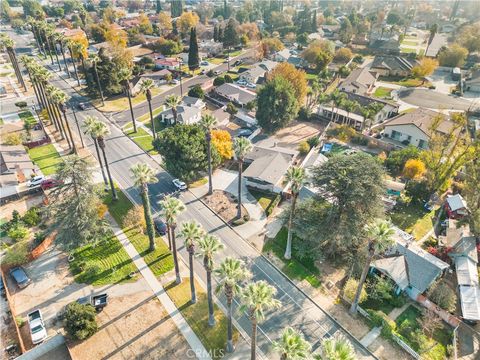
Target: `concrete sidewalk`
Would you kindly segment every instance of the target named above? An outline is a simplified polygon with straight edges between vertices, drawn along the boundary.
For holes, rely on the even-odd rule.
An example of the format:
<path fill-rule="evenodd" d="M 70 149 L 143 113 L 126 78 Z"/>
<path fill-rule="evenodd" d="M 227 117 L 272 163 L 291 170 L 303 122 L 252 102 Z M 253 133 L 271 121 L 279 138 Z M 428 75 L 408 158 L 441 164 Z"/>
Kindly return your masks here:
<path fill-rule="evenodd" d="M 107 212 L 106 217 L 116 236 L 130 257 L 133 261 L 135 265 L 165 309 L 185 338 L 198 359 L 210 360 L 211 358 L 208 352 L 203 345 L 165 291 L 161 284 L 142 258 L 113 218 Z"/>

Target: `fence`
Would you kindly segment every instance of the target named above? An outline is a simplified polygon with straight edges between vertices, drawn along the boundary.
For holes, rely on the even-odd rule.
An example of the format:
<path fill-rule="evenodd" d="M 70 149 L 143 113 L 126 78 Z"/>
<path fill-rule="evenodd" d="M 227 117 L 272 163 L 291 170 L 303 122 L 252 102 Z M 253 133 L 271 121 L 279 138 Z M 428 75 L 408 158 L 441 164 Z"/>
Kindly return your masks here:
<path fill-rule="evenodd" d="M 24 143 L 22 144 L 25 146 L 29 148 L 29 149 L 37 147 L 42 145 L 51 143 L 51 140 L 47 134 L 43 139 L 35 141 Z"/>
<path fill-rule="evenodd" d="M 36 259 L 48 249 L 48 248 L 53 242 L 56 236 L 56 231 L 55 231 L 45 238 L 37 247 L 33 249 L 29 256 L 29 261 L 32 261 Z"/>

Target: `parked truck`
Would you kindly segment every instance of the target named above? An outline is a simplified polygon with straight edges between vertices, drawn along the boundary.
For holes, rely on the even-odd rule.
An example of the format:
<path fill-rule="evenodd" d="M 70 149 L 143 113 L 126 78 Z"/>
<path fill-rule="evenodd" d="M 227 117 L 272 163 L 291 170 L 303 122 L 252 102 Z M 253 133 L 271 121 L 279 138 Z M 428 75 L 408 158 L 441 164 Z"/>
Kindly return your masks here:
<path fill-rule="evenodd" d="M 33 345 L 35 345 L 40 343 L 44 341 L 47 337 L 47 333 L 45 325 L 43 319 L 41 311 L 38 309 L 28 314 L 28 322 Z"/>

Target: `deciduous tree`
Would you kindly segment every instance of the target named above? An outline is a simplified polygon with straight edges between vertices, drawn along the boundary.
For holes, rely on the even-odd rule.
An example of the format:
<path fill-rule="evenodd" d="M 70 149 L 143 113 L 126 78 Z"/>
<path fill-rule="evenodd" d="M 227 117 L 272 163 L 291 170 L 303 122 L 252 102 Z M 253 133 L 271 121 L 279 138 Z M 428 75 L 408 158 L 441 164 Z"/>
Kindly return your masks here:
<path fill-rule="evenodd" d="M 419 65 L 413 67 L 412 70 L 412 75 L 423 78 L 423 82 L 425 82 L 425 77 L 431 75 L 438 66 L 438 62 L 436 59 L 426 58 L 426 57 L 421 60 Z"/>
<path fill-rule="evenodd" d="M 441 49 L 438 55 L 438 61 L 441 66 L 454 67 L 460 67 L 463 65 L 468 54 L 468 50 L 456 43 L 447 48 Z"/>
<path fill-rule="evenodd" d="M 199 21 L 199 18 L 197 14 L 193 12 L 184 12 L 176 21 L 178 29 L 183 36 L 187 35 L 189 31 L 197 25 Z"/>
<path fill-rule="evenodd" d="M 287 80 L 293 87 L 295 96 L 299 104 L 303 104 L 306 96 L 308 87 L 307 84 L 306 75 L 304 71 L 295 68 L 295 66 L 286 62 L 284 62 L 277 65 L 272 71 L 267 74 L 267 80 L 271 80 L 276 77 L 279 76 Z"/>
<path fill-rule="evenodd" d="M 225 130 L 211 130 L 212 143 L 217 150 L 223 161 L 224 160 L 231 159 L 233 156 L 233 142 L 231 136 L 229 132 Z"/>
<path fill-rule="evenodd" d="M 422 177 L 426 170 L 425 165 L 421 160 L 417 159 L 409 159 L 405 164 L 403 171 L 403 176 L 404 176 L 409 179 L 417 179 L 421 177 Z"/>

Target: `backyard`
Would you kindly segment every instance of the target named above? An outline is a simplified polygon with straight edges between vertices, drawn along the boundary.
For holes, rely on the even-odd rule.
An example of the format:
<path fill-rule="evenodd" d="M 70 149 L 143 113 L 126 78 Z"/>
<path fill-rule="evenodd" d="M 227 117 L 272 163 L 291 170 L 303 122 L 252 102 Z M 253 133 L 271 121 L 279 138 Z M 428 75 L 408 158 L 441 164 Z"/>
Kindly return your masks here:
<path fill-rule="evenodd" d="M 428 212 L 424 208 L 421 203 L 415 203 L 398 203 L 393 210 L 389 213 L 392 223 L 413 236 L 417 240 L 419 240 L 427 234 L 433 227 L 435 220 L 434 218 L 438 210 L 438 209 Z"/>
<path fill-rule="evenodd" d="M 391 93 L 393 89 L 379 86 L 381 87 L 376 88 L 376 89 L 373 95 L 378 98 L 385 99 L 389 98 L 391 97 Z"/>
<path fill-rule="evenodd" d="M 60 156 L 52 143 L 47 145 L 40 146 L 28 150 L 28 153 L 33 163 L 38 166 L 44 175 L 50 175 L 55 173 L 56 167 L 62 160 Z"/>
<path fill-rule="evenodd" d="M 282 228 L 278 233 L 275 238 L 266 242 L 263 248 L 263 253 L 268 256 L 272 252 L 283 264 L 282 271 L 291 279 L 308 281 L 313 287 L 317 288 L 322 284 L 319 278 L 320 272 L 315 264 L 315 260 L 310 257 L 299 258 L 294 245 L 292 249 L 292 258 L 289 260 L 284 259 L 284 255 L 287 241 L 288 232 L 286 228 Z M 301 240 L 294 235 L 293 235 L 293 243 Z"/>

